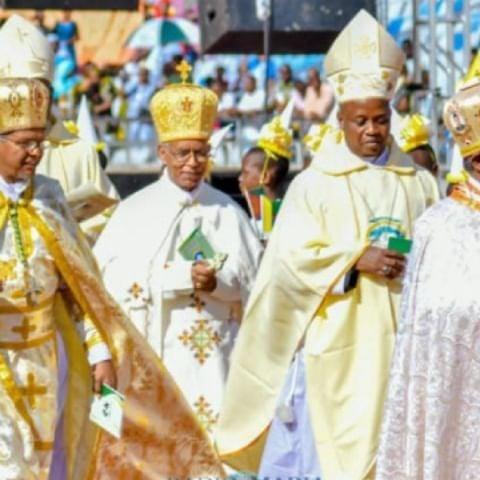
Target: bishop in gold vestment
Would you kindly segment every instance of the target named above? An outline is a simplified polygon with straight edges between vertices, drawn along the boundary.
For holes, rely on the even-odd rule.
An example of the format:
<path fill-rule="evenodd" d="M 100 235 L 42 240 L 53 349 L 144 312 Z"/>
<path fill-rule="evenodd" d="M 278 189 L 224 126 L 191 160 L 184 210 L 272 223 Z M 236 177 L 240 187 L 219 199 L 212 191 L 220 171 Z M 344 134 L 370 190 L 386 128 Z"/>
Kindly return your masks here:
<path fill-rule="evenodd" d="M 54 178 L 59 182 L 66 195 L 87 183 L 93 184 L 98 191 L 113 199 L 118 199 L 118 193 L 106 174 L 101 167 L 95 147 L 87 142 L 79 139 L 77 135 L 67 130 L 61 121 L 55 121 L 49 132 L 42 159 L 36 172 Z M 0 78 L 32 78 L 39 79 L 50 85 L 53 77 L 52 62 L 53 54 L 50 44 L 45 36 L 31 22 L 17 15 L 12 15 L 0 29 Z M 111 213 L 111 208 L 81 223 L 82 229 L 92 243 L 106 224 Z"/>
<path fill-rule="evenodd" d="M 35 79 L 9 78 L 0 80 L 0 468 L 1 480 L 67 480 L 144 478 L 148 480 L 177 476 L 222 475 L 222 470 L 208 439 L 164 367 L 104 289 L 91 254 L 71 216 L 60 186 L 55 180 L 34 174 L 42 149 L 50 103 L 50 93 L 44 83 Z M 101 383 L 114 384 L 117 376 L 117 387 L 126 397 L 124 427 L 120 441 L 101 432 L 89 420 L 89 409 L 93 394 L 92 373 L 89 363 L 93 366 L 93 378 L 96 390 Z"/>
<path fill-rule="evenodd" d="M 325 60 L 325 66 L 340 104 L 339 115 L 340 131 L 326 129 L 311 166 L 294 179 L 288 191 L 265 253 L 237 340 L 216 438 L 220 455 L 233 468 L 277 476 L 313 474 L 327 480 L 362 480 L 374 477 L 380 422 L 395 334 L 404 256 L 387 248 L 391 237 L 408 246 L 414 221 L 438 198 L 436 183 L 429 173 L 417 168 L 410 157 L 402 153 L 389 135 L 389 102 L 404 59 L 402 53 L 385 31 L 368 13 L 362 10 L 336 39 Z M 297 393 L 303 381 L 313 434 L 311 441 L 321 470 L 311 471 L 304 468 L 311 459 L 301 458 L 307 448 L 294 448 L 305 441 L 306 431 L 298 428 L 302 398 Z M 294 355 L 294 368 L 284 392 L 280 394 Z"/>

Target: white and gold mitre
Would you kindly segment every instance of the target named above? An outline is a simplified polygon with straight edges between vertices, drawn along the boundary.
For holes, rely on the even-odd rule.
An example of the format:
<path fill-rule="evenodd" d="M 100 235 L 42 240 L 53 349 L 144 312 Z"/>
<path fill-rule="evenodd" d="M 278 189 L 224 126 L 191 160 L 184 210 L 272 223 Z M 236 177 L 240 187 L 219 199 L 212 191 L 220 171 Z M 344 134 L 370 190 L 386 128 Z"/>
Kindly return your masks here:
<path fill-rule="evenodd" d="M 445 105 L 443 117 L 446 126 L 451 133 L 456 143 L 459 147 L 461 154 L 463 158 L 480 153 L 480 123 L 478 119 L 480 108 L 480 79 L 476 78 L 463 85 L 460 89 Z"/>
<path fill-rule="evenodd" d="M 340 103 L 369 98 L 392 99 L 396 84 L 405 60 L 403 52 L 383 27 L 368 13 L 364 10 L 360 10 L 338 36 L 325 57 L 324 66 L 327 75 L 335 91 L 337 99 Z"/>
<path fill-rule="evenodd" d="M 0 79 L 0 134 L 24 129 L 45 128 L 48 122 L 50 102 L 50 92 L 48 88 L 41 80 L 20 78 L 18 79 L 13 78 L 9 79 Z"/>
<path fill-rule="evenodd" d="M 214 91 L 186 82 L 191 68 L 184 60 L 177 68 L 181 75 L 182 83 L 168 85 L 155 94 L 150 103 L 150 110 L 160 142 L 168 142 L 180 140 L 208 140 L 212 133 L 217 112 L 218 99 Z"/>
<path fill-rule="evenodd" d="M 12 15 L 5 23 L 0 30 L 0 78 L 37 78 L 51 81 L 53 73 L 52 69 L 53 61 L 53 53 L 50 45 L 45 35 L 33 24 L 19 15 Z"/>

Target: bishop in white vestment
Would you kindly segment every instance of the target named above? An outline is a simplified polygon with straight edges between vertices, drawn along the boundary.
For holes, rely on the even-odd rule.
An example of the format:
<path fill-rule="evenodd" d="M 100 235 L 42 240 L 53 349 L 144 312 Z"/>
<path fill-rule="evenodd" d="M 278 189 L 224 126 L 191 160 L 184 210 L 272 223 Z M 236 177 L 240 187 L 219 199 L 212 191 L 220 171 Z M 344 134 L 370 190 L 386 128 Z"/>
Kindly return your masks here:
<path fill-rule="evenodd" d="M 385 410 L 378 460 L 377 480 L 465 480 L 480 478 L 480 298 L 478 292 L 480 280 L 480 125 L 477 112 L 480 106 L 480 80 L 464 85 L 458 94 L 446 105 L 444 117 L 446 125 L 452 133 L 462 155 L 471 166 L 470 174 L 455 172 L 457 182 L 450 196 L 427 211 L 416 223 L 414 248 L 409 263 L 402 300 L 401 315 Z"/>
<path fill-rule="evenodd" d="M 208 143 L 217 109 L 217 99 L 213 92 L 191 84 L 182 83 L 164 88 L 152 100 L 151 110 L 160 139 L 159 154 L 167 166 L 160 180 L 140 191 L 121 203 L 97 243 L 95 251 L 107 287 L 166 365 L 207 431 L 212 431 L 217 420 L 228 370 L 230 354 L 246 300 L 255 275 L 261 252 L 261 247 L 243 211 L 227 196 L 203 182 L 209 158 Z M 208 263 L 200 258 L 187 260 L 178 249 L 195 231 L 200 232 L 222 260 Z"/>

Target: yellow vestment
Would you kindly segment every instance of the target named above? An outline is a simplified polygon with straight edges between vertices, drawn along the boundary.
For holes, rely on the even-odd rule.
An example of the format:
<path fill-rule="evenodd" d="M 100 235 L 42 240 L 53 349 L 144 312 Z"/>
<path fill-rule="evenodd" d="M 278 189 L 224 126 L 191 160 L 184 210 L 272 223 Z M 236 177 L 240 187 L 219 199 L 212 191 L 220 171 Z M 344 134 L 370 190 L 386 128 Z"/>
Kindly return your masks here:
<path fill-rule="evenodd" d="M 2 341 L 0 345 L 0 422 L 3 427 L 22 430 L 11 438 L 22 438 L 22 446 L 0 444 L 4 456 L 21 454 L 28 460 L 43 451 L 51 452 L 57 414 L 56 333 L 61 334 L 68 363 L 68 372 L 63 421 L 68 480 L 107 479 L 115 480 L 139 478 L 150 480 L 172 477 L 205 476 L 222 476 L 222 470 L 205 433 L 197 422 L 175 384 L 154 353 L 106 292 L 98 275 L 95 263 L 66 207 L 65 199 L 57 182 L 42 176 L 36 176 L 33 188 L 29 188 L 17 203 L 0 196 L 0 224 L 5 246 L 11 245 L 11 232 L 5 238 L 5 232 L 16 217 L 21 228 L 24 248 L 32 274 L 24 284 L 30 286 L 28 290 L 15 288 L 16 277 L 12 272 L 18 259 L 4 257 L 5 247 L 0 253 L 2 279 L 0 301 L 2 317 Z M 82 339 L 75 327 L 77 317 L 87 318 L 94 326 L 98 336 L 107 341 L 118 378 L 117 388 L 127 397 L 122 439 L 118 440 L 99 430 L 88 419 L 92 393 L 91 370 L 88 364 Z M 30 469 L 27 462 L 17 462 L 27 469 L 17 478 L 46 478 L 48 468 L 33 462 L 35 470 Z M 65 283 L 66 287 L 58 288 L 57 279 Z M 0 468 L 6 459 L 1 457 Z"/>
<path fill-rule="evenodd" d="M 373 478 L 374 467 L 382 409 L 394 341 L 398 302 L 401 288 L 401 283 L 360 273 L 356 288 L 344 294 L 337 294 L 332 291 L 337 282 L 350 270 L 368 246 L 392 232 L 411 239 L 414 220 L 438 198 L 437 187 L 429 172 L 417 170 L 411 159 L 391 144 L 387 166 L 377 168 L 354 155 L 335 131 L 326 135 L 310 168 L 294 179 L 285 199 L 259 271 L 236 344 L 216 438 L 219 452 L 224 461 L 240 471 L 257 471 L 266 434 L 274 413 L 277 400 L 295 351 L 304 345 L 307 371 L 307 395 L 319 460 L 325 480 L 358 480 Z"/>

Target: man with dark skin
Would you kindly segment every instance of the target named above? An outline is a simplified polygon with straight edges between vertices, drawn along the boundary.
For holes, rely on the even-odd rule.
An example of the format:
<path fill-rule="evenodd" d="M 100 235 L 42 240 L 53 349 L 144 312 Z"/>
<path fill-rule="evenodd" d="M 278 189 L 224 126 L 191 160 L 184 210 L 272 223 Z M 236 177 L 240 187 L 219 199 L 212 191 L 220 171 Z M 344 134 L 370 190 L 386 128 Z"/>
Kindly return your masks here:
<path fill-rule="evenodd" d="M 352 101 L 341 104 L 338 113 L 339 124 L 345 135 L 345 141 L 351 151 L 358 156 L 365 159 L 374 159 L 379 157 L 385 150 L 390 133 L 390 121 L 391 113 L 389 102 L 383 99 L 369 99 L 361 101 Z M 405 256 L 381 247 L 370 246 L 356 264 L 356 269 L 360 272 L 383 276 L 392 279 L 399 277 L 403 273 L 405 266 Z"/>
<path fill-rule="evenodd" d="M 259 477 L 307 476 L 315 478 L 373 480 L 382 409 L 396 329 L 396 321 L 407 252 L 413 235 L 413 222 L 439 196 L 435 181 L 428 172 L 418 171 L 410 157 L 404 154 L 390 136 L 390 100 L 404 60 L 402 52 L 385 30 L 366 11 L 360 11 L 335 41 L 325 59 L 324 67 L 339 104 L 338 118 L 340 129 L 327 129 L 310 167 L 294 178 L 286 194 L 263 258 L 238 337 L 217 432 L 217 447 L 225 462 L 240 470 L 258 472 Z"/>

